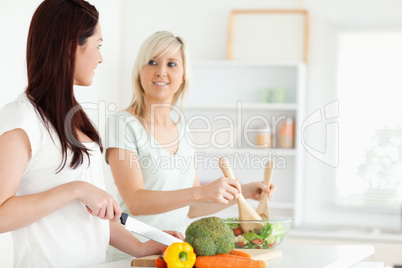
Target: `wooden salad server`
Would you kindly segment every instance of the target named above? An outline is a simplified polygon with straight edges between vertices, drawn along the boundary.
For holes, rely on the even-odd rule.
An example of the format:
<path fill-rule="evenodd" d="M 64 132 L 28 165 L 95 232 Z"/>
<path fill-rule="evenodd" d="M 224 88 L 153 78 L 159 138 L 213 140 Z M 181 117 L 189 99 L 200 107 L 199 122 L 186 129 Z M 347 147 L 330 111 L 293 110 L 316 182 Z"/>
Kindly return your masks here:
<path fill-rule="evenodd" d="M 244 233 L 255 232 L 255 228 L 259 232 L 265 225 L 261 222 L 261 218 L 258 214 L 247 202 L 244 197 L 242 193 L 238 194 L 237 201 L 239 213 L 239 221 L 250 221 L 248 222 L 244 222 L 240 223 L 241 228 Z M 229 163 L 228 159 L 224 157 L 219 159 L 219 164 L 224 176 L 230 178 L 235 179 L 235 177 Z"/>
<path fill-rule="evenodd" d="M 262 219 L 267 220 L 271 219 L 270 218 L 269 208 L 268 203 L 269 202 L 267 193 L 266 192 L 262 192 L 259 204 L 256 210 L 256 211 Z M 273 172 L 273 167 L 272 162 L 268 161 L 265 166 L 264 178 L 264 182 L 263 182 L 269 189 L 271 182 L 271 180 Z"/>

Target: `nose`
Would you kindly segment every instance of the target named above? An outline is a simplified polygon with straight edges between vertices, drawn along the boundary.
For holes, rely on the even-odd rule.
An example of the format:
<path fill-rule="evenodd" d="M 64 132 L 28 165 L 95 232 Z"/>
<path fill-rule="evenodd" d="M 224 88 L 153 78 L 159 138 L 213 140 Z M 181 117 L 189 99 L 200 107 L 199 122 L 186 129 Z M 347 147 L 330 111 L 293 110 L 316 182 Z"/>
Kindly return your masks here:
<path fill-rule="evenodd" d="M 103 62 L 103 58 L 101 52 L 100 54 L 99 63 L 102 63 Z"/>
<path fill-rule="evenodd" d="M 156 75 L 159 77 L 166 77 L 166 67 L 163 65 L 159 65 L 159 69 L 158 67 Z"/>

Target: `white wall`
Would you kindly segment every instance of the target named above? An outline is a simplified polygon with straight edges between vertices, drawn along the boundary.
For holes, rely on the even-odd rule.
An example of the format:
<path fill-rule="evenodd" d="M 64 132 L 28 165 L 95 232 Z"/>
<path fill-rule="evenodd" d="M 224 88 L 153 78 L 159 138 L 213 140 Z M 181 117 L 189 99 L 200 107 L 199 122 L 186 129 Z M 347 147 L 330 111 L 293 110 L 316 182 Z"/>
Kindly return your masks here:
<path fill-rule="evenodd" d="M 26 40 L 30 21 L 34 11 L 41 1 L 37 0 L 25 1 L 24 5 L 17 1 L 2 1 L 0 5 L 0 33 L 1 37 L 0 52 L 0 79 L 1 83 L 0 88 L 0 107 L 12 100 L 22 91 L 26 85 L 26 65 L 25 61 L 26 45 Z"/>

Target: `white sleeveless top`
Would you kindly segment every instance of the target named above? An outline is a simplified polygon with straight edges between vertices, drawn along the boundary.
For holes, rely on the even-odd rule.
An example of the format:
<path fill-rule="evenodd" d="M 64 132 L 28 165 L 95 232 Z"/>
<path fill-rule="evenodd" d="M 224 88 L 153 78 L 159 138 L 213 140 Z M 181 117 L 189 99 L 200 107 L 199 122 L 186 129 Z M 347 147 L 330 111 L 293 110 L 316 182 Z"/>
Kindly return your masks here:
<path fill-rule="evenodd" d="M 144 184 L 144 189 L 159 191 L 170 191 L 188 188 L 193 186 L 195 178 L 194 155 L 194 149 L 191 145 L 189 133 L 183 123 L 178 123 L 179 141 L 178 151 L 174 154 L 169 153 L 154 139 L 152 135 L 149 135 L 140 122 L 136 118 L 126 111 L 121 111 L 114 116 L 109 117 L 106 144 L 105 148 L 118 148 L 128 150 L 138 156 L 139 163 L 142 172 Z M 189 206 L 184 207 L 160 214 L 136 216 L 135 218 L 150 225 L 162 230 L 176 230 L 184 233 L 188 224 L 187 217 L 189 210 Z M 124 212 L 129 213 L 127 206 L 124 203 L 119 193 L 118 200 Z"/>
<path fill-rule="evenodd" d="M 90 215 L 87 211 L 85 205 L 78 201 L 74 201 L 59 210 L 25 227 L 12 231 L 14 250 L 14 267 L 78 267 L 92 265 L 107 261 L 107 249 L 109 242 L 109 222 Z M 22 129 L 27 133 L 31 146 L 31 156 L 25 170 L 17 192 L 17 196 L 39 193 L 72 181 L 85 181 L 105 190 L 101 164 L 102 158 L 99 147 L 95 142 L 83 144 L 91 150 L 89 166 L 88 157 L 84 156 L 84 163 L 75 170 L 69 167 L 72 154 L 69 152 L 66 167 L 56 174 L 62 158 L 61 149 L 58 137 L 51 130 L 52 138 L 46 128 L 42 120 L 24 93 L 14 101 L 4 106 L 0 111 L 0 135 L 6 132 L 17 128 Z"/>

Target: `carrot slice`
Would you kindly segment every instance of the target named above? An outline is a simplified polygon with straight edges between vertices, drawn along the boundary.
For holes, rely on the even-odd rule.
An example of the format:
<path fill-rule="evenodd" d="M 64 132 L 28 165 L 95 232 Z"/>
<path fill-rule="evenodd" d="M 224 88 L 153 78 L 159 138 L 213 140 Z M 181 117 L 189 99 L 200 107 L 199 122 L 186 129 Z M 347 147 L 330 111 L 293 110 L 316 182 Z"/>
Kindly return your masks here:
<path fill-rule="evenodd" d="M 251 258 L 254 257 L 251 254 L 244 251 L 233 249 L 232 249 L 229 254 L 240 256 Z"/>
<path fill-rule="evenodd" d="M 248 257 L 241 256 L 230 254 L 218 254 L 211 256 L 197 256 L 195 266 L 198 268 L 217 268 L 215 267 L 224 268 L 266 268 L 266 263 L 261 260 L 254 260 Z"/>

